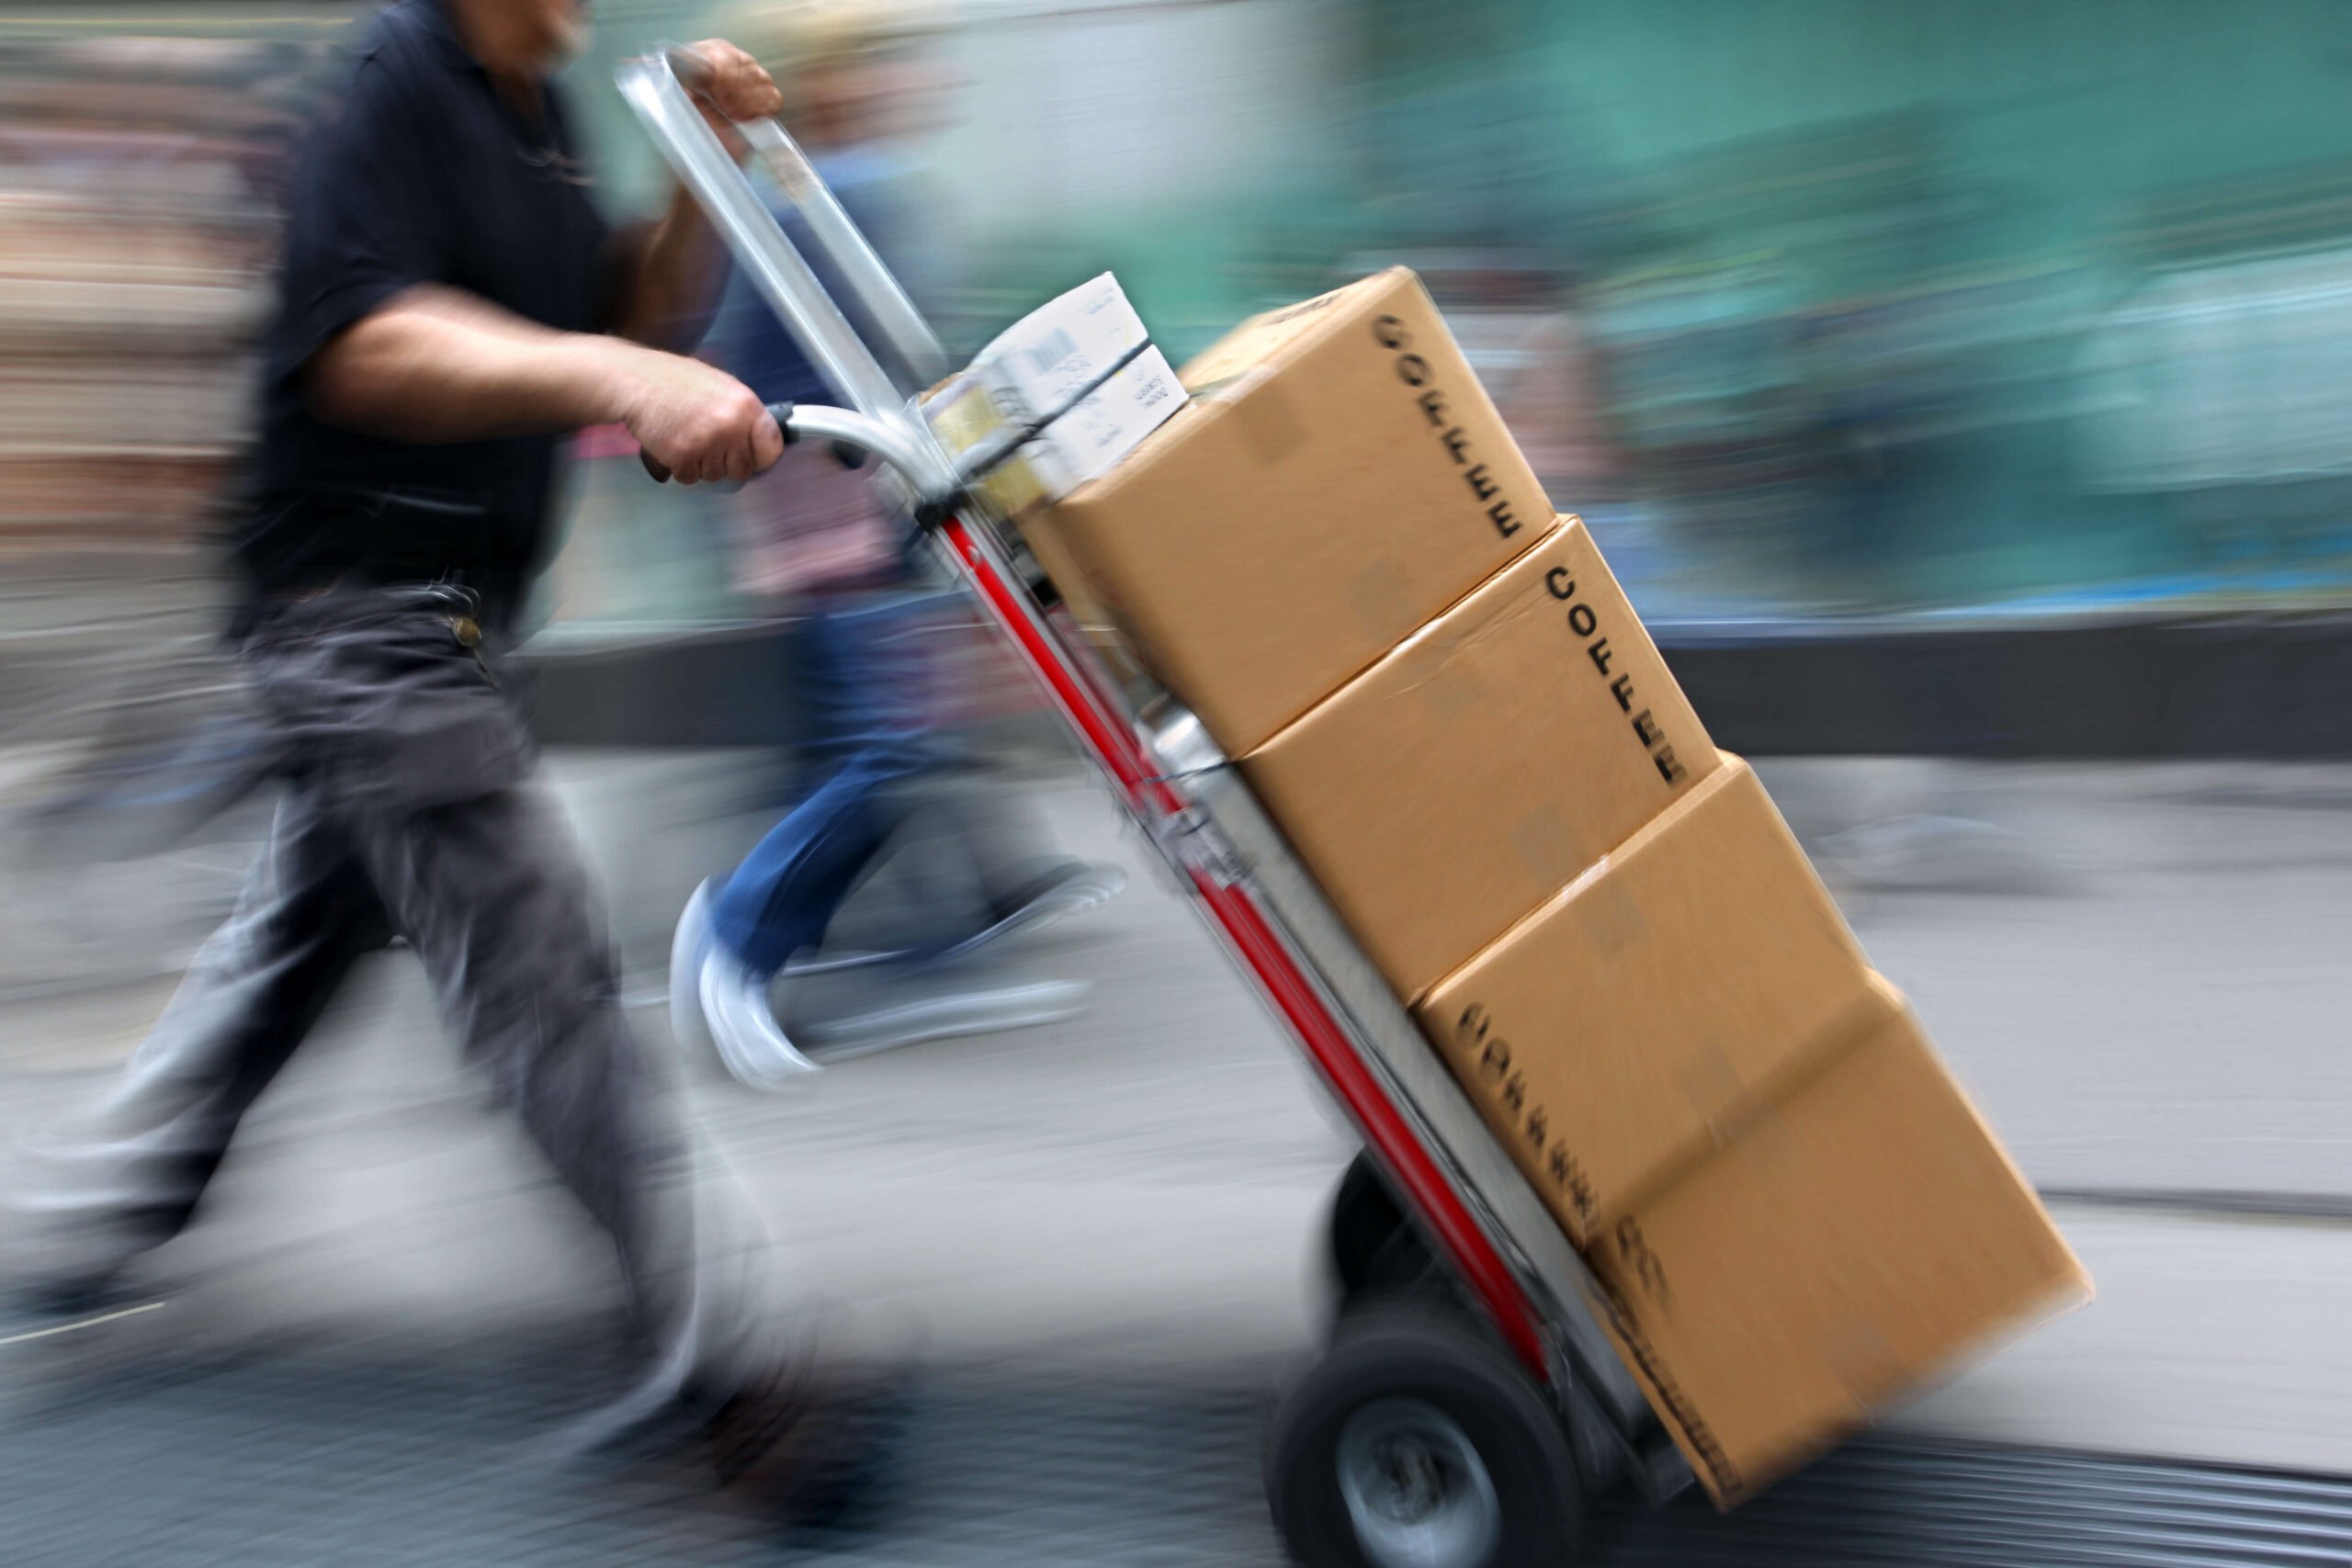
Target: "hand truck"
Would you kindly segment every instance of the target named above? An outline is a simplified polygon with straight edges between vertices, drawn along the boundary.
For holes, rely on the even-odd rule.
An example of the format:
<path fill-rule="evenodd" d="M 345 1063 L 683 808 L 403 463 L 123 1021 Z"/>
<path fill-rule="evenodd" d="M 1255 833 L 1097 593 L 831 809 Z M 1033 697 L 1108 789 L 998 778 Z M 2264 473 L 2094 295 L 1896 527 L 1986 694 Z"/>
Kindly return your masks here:
<path fill-rule="evenodd" d="M 1263 1469 L 1274 1520 L 1293 1554 L 1311 1565 L 1453 1568 L 1567 1561 L 1589 1493 L 1628 1480 L 1655 1501 L 1679 1492 L 1693 1477 L 1607 1333 L 1604 1292 L 1198 719 L 1163 693 L 1137 695 L 1050 616 L 1009 519 L 989 515 L 972 484 L 984 462 L 950 458 L 913 400 L 952 368 L 922 318 L 784 129 L 769 120 L 737 127 L 875 333 L 915 385 L 901 386 L 848 320 L 688 94 L 700 64 L 693 54 L 666 50 L 622 65 L 621 95 L 723 236 L 746 276 L 850 408 L 779 405 L 773 410 L 787 440 L 827 440 L 870 451 L 893 470 L 937 554 L 1012 648 L 1238 966 L 1294 1037 L 1365 1142 L 1335 1199 L 1329 1240 L 1342 1304 L 1327 1354 L 1287 1392 L 1270 1423 Z"/>

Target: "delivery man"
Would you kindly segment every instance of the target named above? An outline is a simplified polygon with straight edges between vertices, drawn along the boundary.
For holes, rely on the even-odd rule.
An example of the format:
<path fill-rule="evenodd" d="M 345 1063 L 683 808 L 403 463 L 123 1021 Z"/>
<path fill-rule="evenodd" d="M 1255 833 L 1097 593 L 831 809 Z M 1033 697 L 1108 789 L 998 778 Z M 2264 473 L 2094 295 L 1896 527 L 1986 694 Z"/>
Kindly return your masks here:
<path fill-rule="evenodd" d="M 570 107 L 550 77 L 586 40 L 586 0 L 401 0 L 378 16 L 299 156 L 266 367 L 256 499 L 235 546 L 249 599 L 240 649 L 282 757 L 283 802 L 233 917 L 202 952 L 85 1142 L 62 1152 L 42 1203 L 71 1264 L 51 1272 L 33 1303 L 64 1315 L 103 1309 L 134 1259 L 187 1224 L 243 1117 L 302 1042 L 359 957 L 398 936 L 424 963 L 447 1026 L 616 1253 L 650 1367 L 605 1433 L 642 1432 L 661 1416 L 693 1416 L 724 1476 L 759 1480 L 792 1509 L 843 1478 L 854 1404 L 829 1394 L 801 1356 L 758 1343 L 746 1302 L 723 1300 L 697 1262 L 684 1139 L 616 1005 L 615 974 L 579 859 L 545 793 L 502 665 L 509 626 L 547 548 L 560 444 L 569 431 L 616 422 L 682 481 L 744 480 L 777 461 L 783 436 L 755 394 L 729 375 L 682 355 L 700 334 L 725 272 L 723 251 L 683 192 L 651 225 L 615 230 L 598 214 Z M 768 74 L 739 48 L 699 45 L 713 123 L 775 112 L 779 99 Z"/>

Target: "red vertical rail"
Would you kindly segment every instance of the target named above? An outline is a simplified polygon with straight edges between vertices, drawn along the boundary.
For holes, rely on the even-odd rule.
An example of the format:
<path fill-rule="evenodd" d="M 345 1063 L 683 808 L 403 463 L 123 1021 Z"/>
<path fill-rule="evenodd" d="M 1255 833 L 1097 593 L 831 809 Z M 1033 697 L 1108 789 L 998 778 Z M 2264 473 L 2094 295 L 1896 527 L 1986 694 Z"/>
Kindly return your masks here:
<path fill-rule="evenodd" d="M 1194 868 L 1190 878 L 1213 923 L 1291 1030 L 1415 1210 L 1523 1361 L 1541 1378 L 1550 1376 L 1535 1311 L 1518 1280 L 1357 1049 L 1248 890 Z M 1182 811 L 1183 803 L 1156 774 L 1129 721 L 1092 680 L 1055 645 L 1020 586 L 1008 579 L 992 549 L 958 516 L 942 526 L 943 540 L 997 623 L 1137 816 L 1148 826 Z"/>

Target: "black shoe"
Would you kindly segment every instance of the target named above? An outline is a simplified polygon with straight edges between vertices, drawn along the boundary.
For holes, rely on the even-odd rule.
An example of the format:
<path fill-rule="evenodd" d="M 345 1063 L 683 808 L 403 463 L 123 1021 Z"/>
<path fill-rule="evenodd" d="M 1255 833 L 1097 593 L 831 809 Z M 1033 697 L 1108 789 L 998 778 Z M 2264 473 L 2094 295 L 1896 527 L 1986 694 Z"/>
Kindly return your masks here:
<path fill-rule="evenodd" d="M 99 1272 L 62 1275 L 33 1280 L 10 1292 L 0 1308 L 0 1346 L 30 1342 L 64 1335 L 162 1306 L 165 1298 L 159 1291 L 133 1289 L 117 1269 Z"/>
<path fill-rule="evenodd" d="M 991 901 L 991 927 L 1026 929 L 1106 903 L 1125 887 L 1126 873 L 1115 865 L 1071 860 L 1054 863 Z"/>
<path fill-rule="evenodd" d="M 132 1305 L 147 1298 L 125 1285 L 120 1270 L 109 1269 L 102 1271 L 58 1275 L 28 1282 L 12 1292 L 7 1303 L 13 1313 L 20 1316 L 67 1319 L 94 1315 Z"/>
<path fill-rule="evenodd" d="M 822 1371 L 806 1364 L 776 1370 L 749 1382 L 721 1405 L 703 1433 L 712 1466 L 721 1485 L 789 1529 L 827 1529 L 841 1527 L 856 1507 L 872 1497 L 903 1443 L 911 1410 L 914 1379 L 910 1369 L 863 1372 Z"/>

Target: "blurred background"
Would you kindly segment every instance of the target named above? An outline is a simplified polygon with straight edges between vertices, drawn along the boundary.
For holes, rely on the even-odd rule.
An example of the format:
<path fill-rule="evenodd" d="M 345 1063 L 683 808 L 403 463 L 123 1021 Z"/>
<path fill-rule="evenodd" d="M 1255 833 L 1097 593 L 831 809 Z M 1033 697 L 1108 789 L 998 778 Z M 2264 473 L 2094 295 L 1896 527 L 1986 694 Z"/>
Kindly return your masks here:
<path fill-rule="evenodd" d="M 1243 316 L 1399 260 L 1422 272 L 1560 507 L 1584 513 L 1721 743 L 1753 755 L 1883 970 L 1905 987 L 2101 1280 L 2103 1300 L 1906 1414 L 1913 1438 L 2127 1457 L 2119 1529 L 2193 1485 L 2162 1461 L 2352 1475 L 2352 1358 L 2335 1324 L 2352 1276 L 2352 1052 L 2345 1051 L 2352 876 L 2352 11 L 2310 0 L 966 0 L 905 10 L 892 137 L 927 184 L 917 233 L 943 334 L 967 351 L 1041 299 L 1108 267 L 1179 362 Z M 311 0 L 24 0 L 0 6 L 0 1132 L 37 1131 L 120 1064 L 232 893 L 267 798 L 247 794 L 211 545 L 243 441 L 288 144 L 360 6 Z M 728 1156 L 825 1289 L 925 1310 L 972 1368 L 926 1561 L 1239 1562 L 1269 1556 L 1248 1459 L 1255 1390 L 1312 1325 L 1311 1237 L 1347 1141 L 1002 660 L 975 634 L 955 700 L 1068 848 L 1136 868 L 1132 893 L 1018 960 L 1096 987 L 1081 1020 L 845 1065 L 808 1099 L 753 1101 L 703 1071 L 695 1093 Z M 0 1557 L 17 1562 L 311 1562 L 356 1531 L 435 1563 L 637 1548 L 733 1562 L 719 1546 L 571 1524 L 477 1486 L 496 1435 L 405 1387 L 561 1389 L 560 1348 L 594 1271 L 564 1255 L 528 1166 L 457 1076 L 413 973 L 387 965 L 272 1100 L 195 1255 L 227 1276 L 197 1337 L 225 1354 L 370 1325 L 357 1359 L 199 1380 L 0 1438 Z M 585 432 L 533 647 L 551 765 L 600 874 L 649 1036 L 671 924 L 688 890 L 761 830 L 780 679 L 766 603 L 745 588 L 718 502 L 647 483 L 625 442 Z M 658 199 L 660 166 L 608 84 L 616 58 L 722 25 L 700 5 L 599 0 L 595 51 L 571 73 L 616 215 Z M 91 1504 L 137 1456 L 172 1506 L 146 1524 Z M 205 1489 L 198 1457 L 239 1441 L 256 1486 L 240 1500 Z M 343 1500 L 295 1520 L 267 1477 L 300 1473 Z M 2348 1504 L 2290 1560 L 2344 1562 Z M 2251 1561 L 2256 1524 L 2181 1561 Z M 1024 1500 L 1041 1474 L 1082 1480 L 1043 1513 Z M 404 1510 L 429 1493 L 450 1533 L 429 1539 Z M 1796 1530 L 1853 1502 L 1839 1478 Z M 1140 1539 L 1136 1496 L 1178 1521 Z"/>
<path fill-rule="evenodd" d="M 2346 594 L 2351 138 L 2343 106 L 2352 26 L 2327 4 L 1935 5 L 1929 0 L 1676 0 L 1670 5 L 1429 0 L 970 0 L 909 12 L 928 85 L 896 132 L 932 175 L 925 241 L 955 262 L 938 314 L 968 344 L 1059 287 L 1112 267 L 1180 359 L 1244 314 L 1397 258 L 1429 276 L 1566 504 L 1596 519 L 1653 615 L 2134 604 L 2312 607 Z M 6 531 L 11 548 L 172 544 L 189 536 L 242 422 L 240 345 L 270 255 L 269 183 L 286 130 L 353 6 L 80 0 L 6 7 Z M 669 515 L 590 473 L 565 617 L 605 620 L 725 616 L 724 588 L 682 559 Z M 608 85 L 611 59 L 651 37 L 701 35 L 709 9 L 664 0 L 603 0 L 598 52 L 576 68 L 616 209 L 642 206 L 659 170 Z"/>

